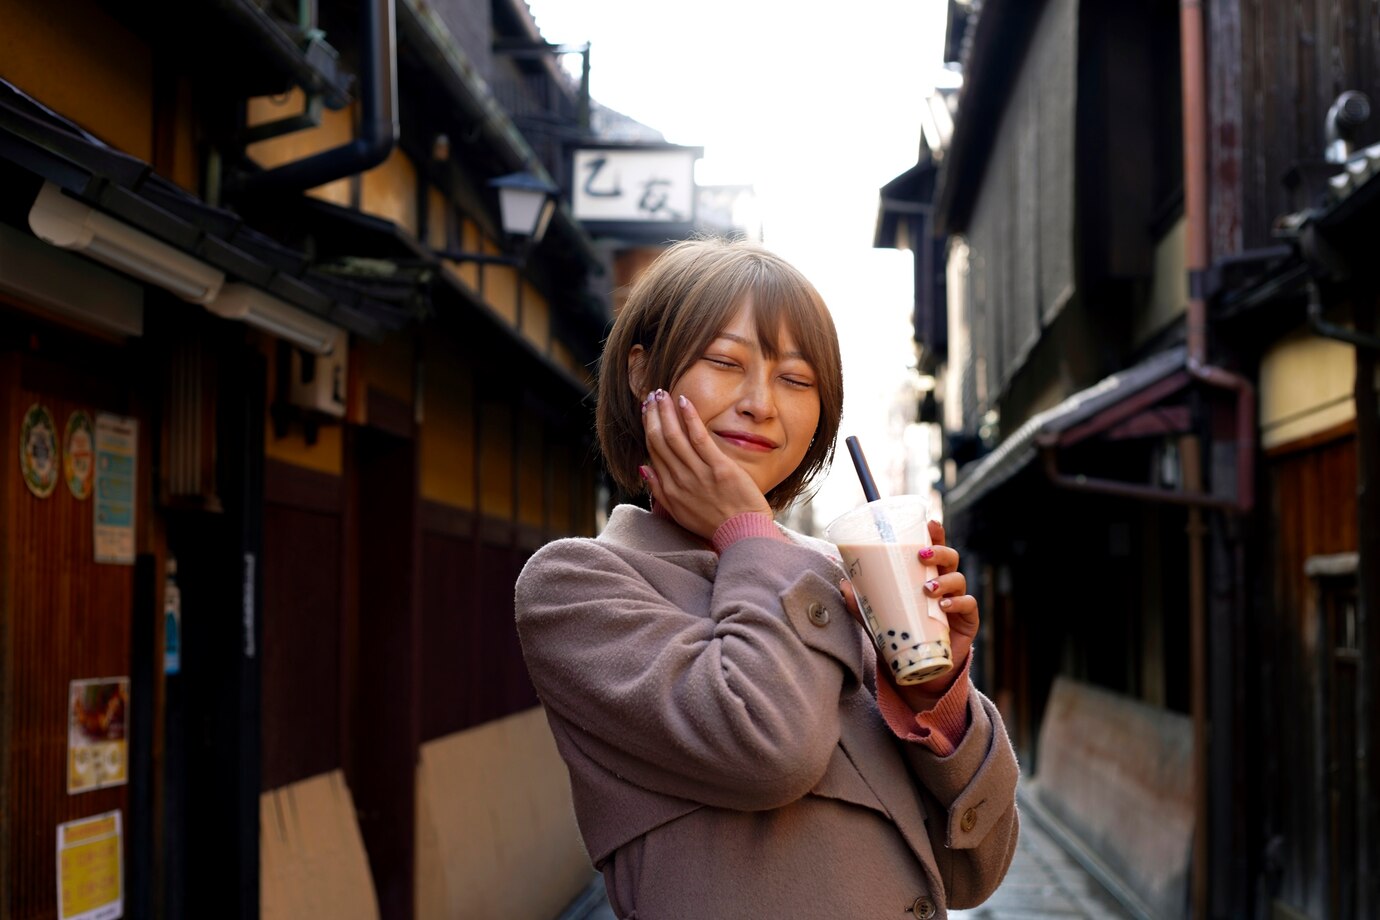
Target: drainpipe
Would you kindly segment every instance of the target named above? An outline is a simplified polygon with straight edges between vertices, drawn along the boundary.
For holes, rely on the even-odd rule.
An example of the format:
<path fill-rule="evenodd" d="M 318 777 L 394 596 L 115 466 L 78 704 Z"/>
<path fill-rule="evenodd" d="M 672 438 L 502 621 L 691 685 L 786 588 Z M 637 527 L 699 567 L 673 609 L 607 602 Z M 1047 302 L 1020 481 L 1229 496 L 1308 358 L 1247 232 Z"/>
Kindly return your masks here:
<path fill-rule="evenodd" d="M 386 160 L 396 145 L 400 133 L 397 98 L 397 69 L 395 13 L 394 0 L 360 0 L 360 28 L 359 96 L 361 115 L 355 139 L 346 144 L 242 178 L 237 189 L 242 195 L 305 190 L 373 168 Z"/>
<path fill-rule="evenodd" d="M 1191 282 L 1187 313 L 1187 360 L 1190 369 L 1201 368 L 1207 364 L 1206 309 L 1202 280 L 1209 265 L 1207 178 L 1208 174 L 1204 20 L 1201 0 L 1180 0 L 1180 22 L 1186 235 L 1186 266 Z M 1203 508 L 1189 505 L 1187 522 L 1191 679 L 1191 709 L 1193 732 L 1194 835 L 1192 844 L 1191 897 L 1192 917 L 1207 920 L 1209 900 L 1209 738 L 1207 701 L 1207 635 L 1205 533 Z M 1190 491 L 1202 491 L 1202 444 L 1199 436 L 1191 433 L 1182 439 L 1183 487 Z"/>

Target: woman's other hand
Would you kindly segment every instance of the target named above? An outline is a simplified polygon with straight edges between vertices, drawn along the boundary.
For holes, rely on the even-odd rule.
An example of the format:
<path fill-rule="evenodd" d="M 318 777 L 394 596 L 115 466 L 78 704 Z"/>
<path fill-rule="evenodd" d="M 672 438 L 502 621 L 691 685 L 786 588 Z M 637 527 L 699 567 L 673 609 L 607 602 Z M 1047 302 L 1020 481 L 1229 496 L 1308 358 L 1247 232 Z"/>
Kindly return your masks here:
<path fill-rule="evenodd" d="M 771 508 L 761 491 L 746 471 L 719 448 L 690 401 L 684 397 L 674 398 L 664 390 L 656 390 L 642 403 L 642 417 L 651 464 L 641 470 L 654 500 L 688 530 L 709 541 L 720 525 L 730 518 L 745 512 L 771 513 Z"/>
<path fill-rule="evenodd" d="M 937 597 L 949 620 L 951 648 L 955 667 L 944 674 L 918 685 L 900 686 L 896 688 L 902 697 L 917 712 L 928 708 L 949 689 L 961 671 L 964 662 L 972 647 L 979 628 L 980 618 L 976 598 L 967 592 L 966 577 L 958 571 L 959 553 L 945 544 L 946 535 L 942 524 L 929 520 L 928 526 L 932 544 L 932 556 L 916 558 L 917 565 L 937 567 L 938 576 L 925 584 L 926 595 Z M 846 578 L 839 586 L 850 612 L 861 624 L 862 618 L 851 583 Z M 884 667 L 878 669 L 890 679 L 890 672 Z"/>

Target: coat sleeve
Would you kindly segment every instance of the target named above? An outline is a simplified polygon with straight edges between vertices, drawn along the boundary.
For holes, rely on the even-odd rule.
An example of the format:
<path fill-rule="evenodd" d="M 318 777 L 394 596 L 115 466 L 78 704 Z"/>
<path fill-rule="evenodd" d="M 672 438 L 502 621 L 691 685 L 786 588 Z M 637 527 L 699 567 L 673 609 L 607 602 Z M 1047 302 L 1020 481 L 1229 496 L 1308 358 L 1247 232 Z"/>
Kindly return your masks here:
<path fill-rule="evenodd" d="M 517 624 L 528 669 L 544 705 L 574 728 L 573 740 L 587 756 L 624 779 L 652 791 L 714 806 L 744 810 L 773 809 L 800 798 L 822 778 L 839 737 L 839 697 L 846 683 L 855 687 L 862 675 L 863 636 L 846 611 L 833 564 L 812 549 L 779 540 L 752 538 L 733 543 L 722 555 L 708 598 L 708 612 L 680 609 L 658 592 L 628 560 L 597 540 L 563 540 L 544 547 L 526 565 L 516 589 Z M 667 564 L 643 556 L 638 565 Z"/>
<path fill-rule="evenodd" d="M 969 691 L 970 727 L 956 750 L 942 758 L 918 743 L 904 744 L 904 753 L 929 798 L 929 808 L 942 819 L 927 821 L 927 829 L 952 908 L 973 907 L 987 899 L 1003 879 L 1014 855 L 1020 826 L 1015 797 L 1019 768 L 999 712 L 991 701 L 974 688 Z"/>

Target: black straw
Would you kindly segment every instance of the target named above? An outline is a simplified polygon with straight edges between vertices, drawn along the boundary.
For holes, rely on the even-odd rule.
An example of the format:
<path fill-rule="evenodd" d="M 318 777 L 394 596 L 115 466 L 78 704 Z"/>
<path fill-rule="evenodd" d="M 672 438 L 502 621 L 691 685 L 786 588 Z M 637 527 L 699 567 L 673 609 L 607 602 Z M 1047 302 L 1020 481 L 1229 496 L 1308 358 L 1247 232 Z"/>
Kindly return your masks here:
<path fill-rule="evenodd" d="M 846 443 L 865 495 L 866 501 L 871 502 L 876 501 L 881 497 L 857 437 L 850 436 L 846 438 Z"/>

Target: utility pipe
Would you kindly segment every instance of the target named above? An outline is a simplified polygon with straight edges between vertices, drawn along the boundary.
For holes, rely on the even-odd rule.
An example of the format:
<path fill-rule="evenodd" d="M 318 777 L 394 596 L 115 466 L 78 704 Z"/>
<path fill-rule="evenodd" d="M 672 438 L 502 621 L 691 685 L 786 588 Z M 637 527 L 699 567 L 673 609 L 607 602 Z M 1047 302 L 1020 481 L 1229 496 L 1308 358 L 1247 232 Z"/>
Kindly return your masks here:
<path fill-rule="evenodd" d="M 366 171 L 384 162 L 393 151 L 400 135 L 397 83 L 396 22 L 394 0 L 360 0 L 359 51 L 360 117 L 355 139 L 346 144 L 242 178 L 236 189 L 243 194 L 260 194 L 273 191 L 301 191 Z"/>
<path fill-rule="evenodd" d="M 1192 917 L 1207 920 L 1209 901 L 1209 742 L 1207 682 L 1206 566 L 1203 508 L 1190 504 L 1187 514 L 1189 615 L 1190 623 L 1191 706 L 1193 737 L 1194 838 L 1192 847 L 1191 896 Z M 1180 31 L 1186 237 L 1186 266 L 1190 279 L 1201 279 L 1209 264 L 1207 180 L 1208 176 L 1205 50 L 1202 0 L 1180 0 Z M 1207 364 L 1206 305 L 1200 283 L 1192 283 L 1186 314 L 1187 360 L 1190 370 L 1202 368 Z M 1192 433 L 1182 439 L 1183 485 L 1188 491 L 1202 491 L 1201 439 Z"/>

